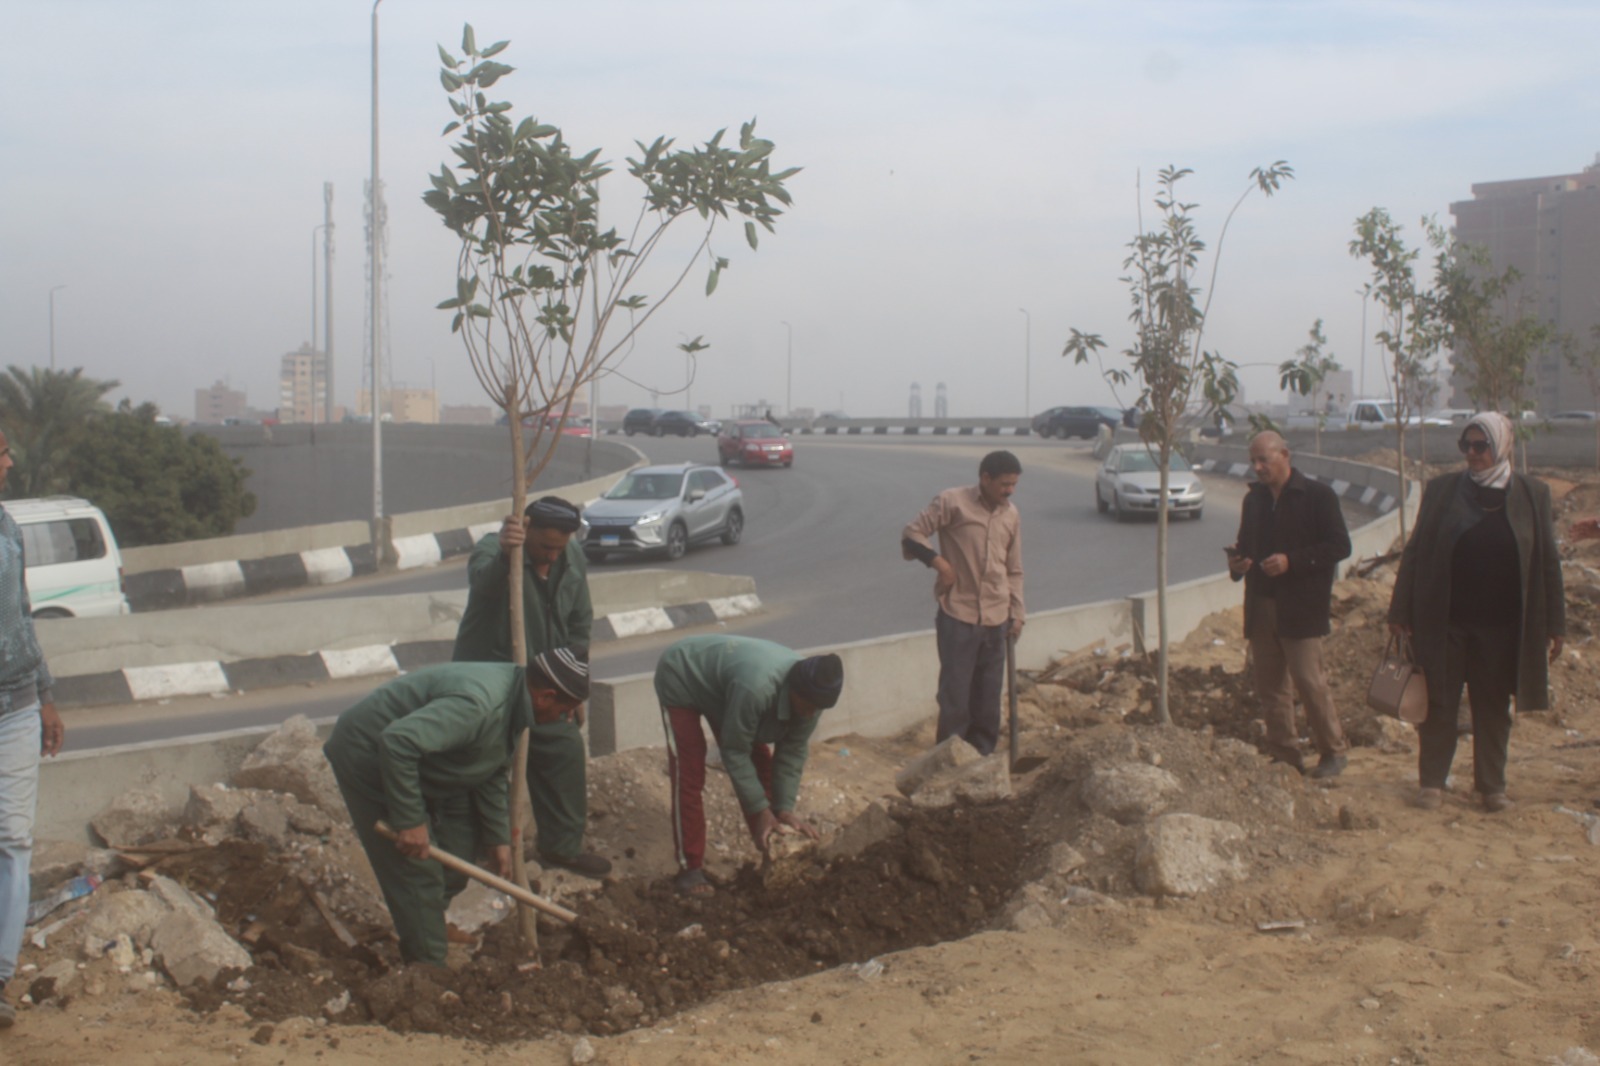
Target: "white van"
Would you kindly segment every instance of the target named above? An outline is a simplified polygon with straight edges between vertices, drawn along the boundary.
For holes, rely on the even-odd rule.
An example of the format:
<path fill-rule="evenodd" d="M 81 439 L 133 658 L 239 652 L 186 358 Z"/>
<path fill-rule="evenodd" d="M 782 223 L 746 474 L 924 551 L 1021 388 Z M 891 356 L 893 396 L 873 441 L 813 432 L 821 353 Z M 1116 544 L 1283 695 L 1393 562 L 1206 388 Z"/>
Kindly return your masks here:
<path fill-rule="evenodd" d="M 122 586 L 122 562 L 117 542 L 103 511 L 80 497 L 57 496 L 7 502 L 3 506 L 20 528 L 24 545 L 27 585 L 35 619 L 124 614 L 130 613 Z"/>

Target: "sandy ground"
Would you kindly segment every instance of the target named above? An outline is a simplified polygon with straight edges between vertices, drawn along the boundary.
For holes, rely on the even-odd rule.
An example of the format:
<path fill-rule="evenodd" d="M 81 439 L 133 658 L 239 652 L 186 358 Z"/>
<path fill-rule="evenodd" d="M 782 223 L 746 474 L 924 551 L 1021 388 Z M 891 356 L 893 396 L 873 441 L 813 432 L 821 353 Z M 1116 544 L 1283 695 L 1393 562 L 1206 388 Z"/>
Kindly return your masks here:
<path fill-rule="evenodd" d="M 176 992 L 86 962 L 83 992 L 21 1011 L 17 1028 L 0 1035 L 0 1063 L 47 1064 L 520 1063 L 724 1063 L 1010 1062 L 1137 1063 L 1589 1063 L 1600 1049 L 1599 849 L 1589 841 L 1586 822 L 1600 811 L 1600 721 L 1590 575 L 1600 556 L 1581 545 L 1567 567 L 1572 620 L 1568 651 L 1554 671 L 1555 710 L 1518 717 L 1508 774 L 1516 809 L 1485 815 L 1459 784 L 1440 812 L 1414 810 L 1415 758 L 1403 730 L 1381 727 L 1358 704 L 1378 648 L 1390 574 L 1343 583 L 1330 653 L 1339 701 L 1358 746 L 1343 777 L 1317 784 L 1268 767 L 1241 774 L 1219 757 L 1210 789 L 1244 810 L 1267 785 L 1290 792 L 1301 814 L 1288 827 L 1236 817 L 1259 841 L 1248 879 L 1200 898 L 1153 900 L 1108 882 L 1109 905 L 1067 908 L 1055 927 L 978 933 L 961 940 L 881 956 L 881 969 L 850 966 L 728 994 L 634 1031 L 606 1038 L 562 1033 L 518 1044 L 490 1045 L 298 1017 L 266 1027 L 235 1005 L 196 1015 Z M 1042 685 L 1025 704 L 1026 749 L 1047 759 L 1023 788 L 1059 788 L 1073 739 L 1125 732 L 1133 746 L 1162 747 L 1156 727 L 1130 725 L 1148 705 L 1145 690 L 1108 667 L 1084 689 Z M 666 873 L 665 782 L 655 753 L 630 753 L 594 766 L 594 840 L 629 877 Z M 930 739 L 926 729 L 890 741 L 833 737 L 814 754 L 801 807 L 827 829 L 843 824 L 873 798 L 890 794 L 894 768 Z M 1214 618 L 1174 652 L 1174 667 L 1194 667 L 1172 704 L 1181 728 L 1249 732 L 1249 708 L 1233 706 L 1244 660 L 1236 610 Z M 724 878 L 749 855 L 724 785 L 712 780 L 713 873 Z M 1597 491 L 1588 484 L 1566 494 L 1566 515 L 1593 512 Z M 554 877 L 544 889 L 581 906 L 583 885 Z M 1470 781 L 1470 745 L 1457 755 L 1458 778 Z M 23 960 L 39 965 L 53 956 L 28 949 Z"/>

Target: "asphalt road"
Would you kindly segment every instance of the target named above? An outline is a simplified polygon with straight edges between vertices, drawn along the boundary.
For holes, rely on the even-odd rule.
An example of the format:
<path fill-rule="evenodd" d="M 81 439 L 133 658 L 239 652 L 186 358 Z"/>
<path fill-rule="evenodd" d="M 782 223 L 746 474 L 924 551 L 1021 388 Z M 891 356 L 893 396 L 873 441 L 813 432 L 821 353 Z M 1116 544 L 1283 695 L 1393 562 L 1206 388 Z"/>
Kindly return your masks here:
<path fill-rule="evenodd" d="M 728 630 L 808 649 L 933 627 L 932 572 L 899 556 L 899 530 L 942 488 L 976 481 L 977 464 L 985 452 L 1003 446 L 1017 453 L 1025 469 L 1015 500 L 1022 514 L 1027 603 L 1032 612 L 1118 597 L 1154 586 L 1156 529 L 1153 520 L 1118 523 L 1095 512 L 1089 443 L 994 438 L 900 441 L 889 438 L 798 438 L 793 469 L 733 470 L 745 495 L 746 531 L 739 546 L 709 545 L 693 549 L 681 562 L 606 562 L 599 569 L 668 565 L 755 578 L 765 611 L 728 624 Z M 280 722 L 297 712 L 316 717 L 336 715 L 373 685 L 369 681 L 226 697 L 179 700 L 156 707 L 93 708 L 68 712 L 69 743 L 73 748 L 105 746 Z M 1222 546 L 1233 541 L 1243 484 L 1220 477 L 1208 479 L 1206 516 L 1172 523 L 1170 578 L 1174 583 L 1215 573 L 1223 566 Z M 329 588 L 281 594 L 275 600 L 406 593 L 460 588 L 465 580 L 463 560 L 426 570 L 376 577 Z M 651 670 L 661 648 L 683 634 L 674 633 L 595 647 L 595 676 L 618 676 Z M 714 460 L 714 446 L 708 438 L 659 440 L 636 437 L 630 440 L 654 461 Z"/>

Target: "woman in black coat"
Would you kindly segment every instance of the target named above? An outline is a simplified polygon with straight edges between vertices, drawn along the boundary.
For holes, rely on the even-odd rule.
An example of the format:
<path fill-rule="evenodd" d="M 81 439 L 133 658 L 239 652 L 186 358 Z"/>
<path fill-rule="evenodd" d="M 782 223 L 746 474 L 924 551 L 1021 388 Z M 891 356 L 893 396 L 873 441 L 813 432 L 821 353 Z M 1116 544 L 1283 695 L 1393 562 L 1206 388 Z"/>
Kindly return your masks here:
<path fill-rule="evenodd" d="M 1547 485 L 1512 471 L 1513 427 L 1505 415 L 1486 411 L 1469 420 L 1458 443 L 1467 469 L 1432 479 L 1424 489 L 1416 527 L 1403 553 L 1388 616 L 1390 632 L 1410 637 L 1428 685 L 1428 719 L 1419 727 L 1419 791 L 1415 804 L 1426 809 L 1440 808 L 1457 741 L 1456 719 L 1464 683 L 1469 692 L 1473 730 L 1474 784 L 1487 812 L 1505 811 L 1513 805 L 1506 793 L 1505 771 L 1511 724 L 1510 698 L 1524 711 L 1548 709 L 1548 664 L 1560 653 L 1564 631 L 1564 594 Z"/>

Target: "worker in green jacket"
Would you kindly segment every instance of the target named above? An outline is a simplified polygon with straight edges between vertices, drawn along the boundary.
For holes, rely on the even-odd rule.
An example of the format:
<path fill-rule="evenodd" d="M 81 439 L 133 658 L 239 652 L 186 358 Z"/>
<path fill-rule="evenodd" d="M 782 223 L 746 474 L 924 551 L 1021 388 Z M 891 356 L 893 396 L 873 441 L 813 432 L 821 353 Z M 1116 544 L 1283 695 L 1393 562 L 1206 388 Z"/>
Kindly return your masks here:
<path fill-rule="evenodd" d="M 522 518 L 506 517 L 498 534 L 488 534 L 477 543 L 468 563 L 469 598 L 458 628 L 453 661 L 512 662 L 508 581 L 510 555 L 520 547 L 524 551 L 523 592 L 527 659 L 558 646 L 590 644 L 593 614 L 582 547 L 572 538 L 580 525 L 579 508 L 559 497 L 547 496 L 529 503 Z M 612 864 L 602 856 L 582 850 L 587 816 L 586 750 L 581 706 L 573 715 L 556 721 L 535 723 L 530 733 L 527 779 L 536 830 L 539 861 L 597 878 L 609 873 Z"/>
<path fill-rule="evenodd" d="M 680 870 L 675 882 L 678 893 L 702 898 L 715 892 L 702 870 L 706 838 L 703 796 L 707 747 L 701 719 L 710 727 L 756 847 L 765 853 L 769 837 L 781 826 L 816 839 L 818 833 L 795 814 L 800 782 L 819 711 L 835 706 L 843 689 L 843 669 L 839 655 L 804 657 L 776 643 L 749 637 L 709 635 L 682 639 L 664 650 L 653 677 L 667 741 L 675 848 Z"/>
<path fill-rule="evenodd" d="M 511 767 L 517 736 L 537 718 L 568 714 L 588 696 L 587 649 L 559 648 L 534 658 L 527 667 L 486 663 L 441 664 L 420 669 L 387 683 L 340 715 L 324 748 L 359 839 L 371 863 L 392 918 L 404 961 L 443 964 L 446 951 L 445 908 L 466 885 L 466 877 L 427 857 L 430 844 L 470 861 L 483 854 L 491 871 L 511 876 L 509 799 Z M 392 842 L 375 831 L 380 818 L 398 833 Z"/>

